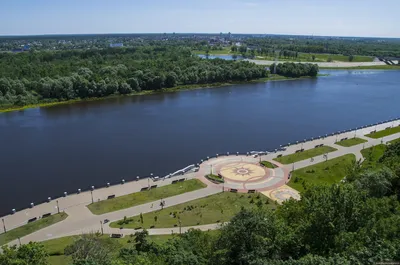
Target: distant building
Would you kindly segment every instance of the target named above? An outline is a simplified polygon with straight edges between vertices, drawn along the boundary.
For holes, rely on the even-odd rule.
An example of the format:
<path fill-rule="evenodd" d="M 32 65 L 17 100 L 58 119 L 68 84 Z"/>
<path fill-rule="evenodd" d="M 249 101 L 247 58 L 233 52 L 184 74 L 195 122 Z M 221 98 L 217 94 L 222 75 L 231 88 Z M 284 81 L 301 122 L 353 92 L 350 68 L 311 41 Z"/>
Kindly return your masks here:
<path fill-rule="evenodd" d="M 118 47 L 123 47 L 123 43 L 111 43 L 110 46 L 111 48 Z"/>

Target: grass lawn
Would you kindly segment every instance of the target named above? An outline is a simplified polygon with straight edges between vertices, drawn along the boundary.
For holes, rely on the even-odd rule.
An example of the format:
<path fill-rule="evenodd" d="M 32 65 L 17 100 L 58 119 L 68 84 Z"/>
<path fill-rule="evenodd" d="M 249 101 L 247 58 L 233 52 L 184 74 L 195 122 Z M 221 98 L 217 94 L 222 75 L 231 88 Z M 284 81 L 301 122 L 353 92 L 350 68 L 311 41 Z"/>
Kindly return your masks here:
<path fill-rule="evenodd" d="M 48 259 L 50 265 L 70 265 L 72 261 L 71 257 L 65 256 L 64 253 L 64 249 L 68 246 L 74 243 L 81 236 L 71 236 L 45 241 L 41 243 L 45 246 L 47 252 L 50 255 Z M 109 238 L 109 235 L 104 235 L 100 237 L 110 245 L 115 255 L 117 255 L 120 249 L 128 245 L 131 238 L 129 236 L 119 239 L 113 239 Z M 168 240 L 173 238 L 179 236 L 177 233 L 173 235 L 153 235 L 149 236 L 150 241 L 160 245 L 165 244 Z M 214 236 L 218 236 L 219 230 L 214 230 L 206 232 Z"/>
<path fill-rule="evenodd" d="M 5 244 L 18 238 L 20 238 L 39 230 L 54 224 L 63 220 L 67 218 L 68 215 L 65 213 L 61 213 L 59 214 L 55 214 L 45 218 L 40 219 L 31 223 L 29 223 L 23 226 L 10 230 L 6 233 L 1 234 L 0 237 L 0 246 Z"/>
<path fill-rule="evenodd" d="M 386 145 L 382 144 L 372 147 L 361 150 L 361 153 L 365 159 L 362 165 L 364 166 L 362 167 L 376 167 L 377 165 L 377 163 L 380 158 L 384 153 L 386 149 Z"/>
<path fill-rule="evenodd" d="M 268 168 L 269 168 L 273 169 L 277 167 L 277 166 L 270 162 L 266 161 L 261 161 L 263 162 L 259 163 Z"/>
<path fill-rule="evenodd" d="M 387 143 L 393 144 L 399 142 L 400 142 L 400 138 L 396 138 L 398 139 L 395 139 Z"/>
<path fill-rule="evenodd" d="M 337 183 L 346 176 L 346 167 L 352 165 L 355 161 L 355 157 L 353 154 L 349 154 L 343 156 L 332 159 L 325 162 L 320 163 L 300 169 L 294 171 L 288 185 L 289 186 L 301 192 L 305 190 L 304 187 L 305 186 L 324 184 L 330 184 Z"/>
<path fill-rule="evenodd" d="M 94 214 L 98 215 L 119 210 L 128 208 L 150 202 L 173 196 L 200 189 L 206 187 L 206 185 L 200 181 L 196 179 L 186 181 L 168 185 L 146 191 L 138 192 L 118 197 L 111 199 L 98 202 L 88 205 L 89 210 Z"/>
<path fill-rule="evenodd" d="M 389 128 L 384 130 L 378 131 L 375 133 L 367 134 L 366 136 L 368 137 L 377 139 L 380 138 L 400 132 L 400 126 L 395 126 L 397 127 Z"/>
<path fill-rule="evenodd" d="M 363 143 L 368 142 L 367 140 L 359 138 L 352 138 L 342 141 L 336 142 L 336 144 L 344 147 L 349 147 Z"/>
<path fill-rule="evenodd" d="M 129 218 L 128 217 L 124 225 L 122 220 L 111 223 L 110 226 L 116 228 L 124 227 L 125 228 L 139 228 L 137 227 L 149 228 L 153 226 L 156 228 L 168 228 L 178 226 L 180 219 L 182 227 L 216 223 L 228 221 L 244 207 L 256 207 L 256 205 L 261 203 L 267 207 L 276 207 L 275 204 L 262 194 L 242 194 L 227 192 L 221 192 L 221 193 L 177 205 L 153 212 L 149 213 L 143 214 L 143 224 L 142 224 L 139 216 Z"/>
<path fill-rule="evenodd" d="M 210 174 L 206 175 L 205 177 L 212 182 L 219 184 L 220 183 L 224 183 L 224 179 L 218 175 Z"/>
<path fill-rule="evenodd" d="M 321 147 L 315 148 L 303 151 L 303 152 L 296 153 L 284 156 L 278 158 L 274 158 L 274 160 L 283 164 L 291 164 L 291 163 L 300 161 L 317 156 L 327 153 L 332 152 L 337 150 L 338 149 L 328 146 L 323 146 Z"/>

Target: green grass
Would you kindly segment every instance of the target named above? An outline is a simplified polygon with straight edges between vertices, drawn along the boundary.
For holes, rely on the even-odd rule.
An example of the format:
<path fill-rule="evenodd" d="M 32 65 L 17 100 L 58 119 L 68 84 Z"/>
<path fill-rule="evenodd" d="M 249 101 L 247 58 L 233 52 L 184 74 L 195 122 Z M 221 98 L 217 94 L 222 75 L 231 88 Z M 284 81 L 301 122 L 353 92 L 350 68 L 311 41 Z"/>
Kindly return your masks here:
<path fill-rule="evenodd" d="M 277 167 L 277 166 L 272 163 L 268 161 L 262 161 L 260 164 L 268 168 L 269 168 L 273 169 Z"/>
<path fill-rule="evenodd" d="M 50 265 L 70 265 L 72 261 L 71 257 L 65 256 L 64 253 L 64 249 L 68 246 L 74 243 L 81 236 L 69 236 L 50 240 L 42 242 L 46 250 L 50 256 L 49 256 L 48 260 Z M 113 239 L 109 238 L 109 235 L 104 235 L 100 237 L 110 245 L 113 252 L 112 254 L 117 255 L 120 249 L 128 245 L 131 238 L 128 236 L 118 239 Z M 169 240 L 180 235 L 176 234 L 172 235 L 170 234 L 167 235 L 153 235 L 149 236 L 149 240 L 155 243 L 160 245 L 165 244 Z M 219 231 L 206 231 L 211 235 L 218 237 Z"/>
<path fill-rule="evenodd" d="M 400 142 L 400 138 L 396 138 L 398 139 L 395 139 L 391 141 L 387 142 L 390 144 L 394 144 L 398 142 Z"/>
<path fill-rule="evenodd" d="M 316 148 L 315 148 L 303 151 L 303 152 L 296 153 L 284 156 L 278 158 L 274 158 L 274 160 L 283 164 L 289 164 L 300 161 L 317 156 L 327 153 L 332 152 L 337 150 L 338 149 L 328 146 L 324 146 Z"/>
<path fill-rule="evenodd" d="M 10 230 L 6 233 L 1 234 L 0 237 L 0 246 L 5 244 L 16 239 L 23 237 L 34 232 L 49 226 L 61 221 L 67 218 L 68 215 L 65 213 L 61 213 L 59 214 L 51 215 L 51 216 L 44 218 L 38 220 L 20 227 Z"/>
<path fill-rule="evenodd" d="M 352 138 L 342 141 L 336 142 L 336 144 L 344 147 L 349 147 L 363 143 L 368 142 L 367 140 L 359 138 Z"/>
<path fill-rule="evenodd" d="M 400 133 L 400 126 L 395 126 L 397 127 L 389 128 L 384 130 L 378 131 L 375 133 L 367 134 L 366 136 L 371 138 L 375 138 L 376 139 L 391 135 L 396 133 Z"/>
<path fill-rule="evenodd" d="M 119 210 L 128 208 L 139 205 L 169 197 L 200 189 L 206 187 L 206 185 L 200 181 L 196 179 L 186 181 L 168 185 L 146 191 L 138 192 L 118 197 L 113 199 L 96 202 L 87 206 L 92 213 L 98 215 Z"/>
<path fill-rule="evenodd" d="M 387 147 L 387 146 L 383 144 L 379 144 L 379 145 L 361 150 L 361 153 L 365 159 L 362 165 L 364 167 L 373 167 L 373 168 L 377 167 L 378 160 L 381 158 L 385 151 Z"/>
<path fill-rule="evenodd" d="M 212 182 L 217 183 L 224 183 L 224 179 L 218 175 L 210 174 L 206 175 L 205 177 Z"/>
<path fill-rule="evenodd" d="M 170 228 L 179 225 L 179 219 L 182 227 L 216 223 L 229 221 L 232 217 L 240 211 L 242 207 L 247 208 L 252 207 L 256 207 L 256 203 L 259 201 L 267 207 L 275 207 L 275 204 L 271 202 L 268 198 L 261 194 L 242 194 L 227 192 L 222 192 L 217 194 L 184 203 L 153 212 L 143 214 L 143 224 L 142 224 L 139 216 L 128 218 L 124 224 L 122 220 L 111 223 L 110 226 L 114 228 L 118 228 L 122 227 L 127 228 L 136 228 L 140 227 L 145 228 L 149 228 L 153 226 L 156 228 Z"/>
<path fill-rule="evenodd" d="M 340 180 L 344 178 L 346 174 L 346 168 L 354 163 L 356 158 L 353 154 L 349 154 L 343 156 L 332 159 L 327 161 L 303 168 L 294 171 L 288 185 L 289 186 L 301 192 L 305 191 L 305 187 L 309 187 L 310 185 L 331 184 L 340 182 Z"/>

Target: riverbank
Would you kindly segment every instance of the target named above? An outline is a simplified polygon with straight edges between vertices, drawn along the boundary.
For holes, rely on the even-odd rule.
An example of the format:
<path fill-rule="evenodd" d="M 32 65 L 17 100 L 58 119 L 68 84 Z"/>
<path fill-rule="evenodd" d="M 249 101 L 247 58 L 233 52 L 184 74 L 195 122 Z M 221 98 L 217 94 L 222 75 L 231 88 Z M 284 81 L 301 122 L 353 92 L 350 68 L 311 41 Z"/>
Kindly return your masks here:
<path fill-rule="evenodd" d="M 61 105 L 71 104 L 83 102 L 87 102 L 103 100 L 120 97 L 126 97 L 146 95 L 165 93 L 170 93 L 174 92 L 190 90 L 208 88 L 216 88 L 242 84 L 261 83 L 272 81 L 299 80 L 297 79 L 312 78 L 308 77 L 293 78 L 277 75 L 272 74 L 268 77 L 244 82 L 225 82 L 205 84 L 201 84 L 187 85 L 177 86 L 173 88 L 169 88 L 158 90 L 149 90 L 133 93 L 127 95 L 123 95 L 117 94 L 99 98 L 97 97 L 81 99 L 75 99 L 66 101 L 50 102 L 31 104 L 23 106 L 15 106 L 3 109 L 0 109 L 0 113 L 3 113 L 35 108 L 50 107 Z M 321 74 L 317 76 L 326 76 L 325 74 Z"/>

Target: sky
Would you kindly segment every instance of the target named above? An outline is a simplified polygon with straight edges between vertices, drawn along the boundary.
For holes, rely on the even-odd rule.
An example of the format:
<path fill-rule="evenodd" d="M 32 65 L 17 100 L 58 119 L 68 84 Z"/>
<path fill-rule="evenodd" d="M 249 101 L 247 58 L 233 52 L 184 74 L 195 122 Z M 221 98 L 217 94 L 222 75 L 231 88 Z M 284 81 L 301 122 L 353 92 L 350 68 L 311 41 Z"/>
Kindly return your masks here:
<path fill-rule="evenodd" d="M 398 18 L 400 7 L 400 0 L 245 0 L 0 0 L 0 35 L 78 34 L 103 33 L 208 33 L 230 32 L 235 33 L 310 35 L 339 36 L 400 37 L 400 27 L 398 23 Z"/>

